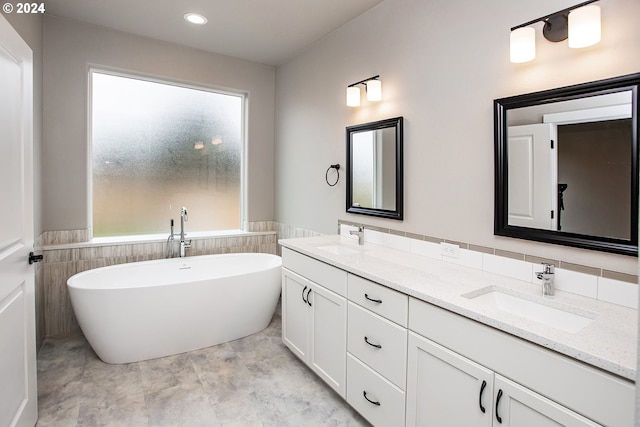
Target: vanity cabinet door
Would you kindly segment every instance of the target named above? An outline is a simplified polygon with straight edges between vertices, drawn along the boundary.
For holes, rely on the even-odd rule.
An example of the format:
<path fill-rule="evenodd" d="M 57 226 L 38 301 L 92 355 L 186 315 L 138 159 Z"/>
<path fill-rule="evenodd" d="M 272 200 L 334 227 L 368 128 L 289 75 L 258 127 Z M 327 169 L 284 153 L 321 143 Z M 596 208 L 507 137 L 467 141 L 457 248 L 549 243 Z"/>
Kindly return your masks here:
<path fill-rule="evenodd" d="M 463 426 L 488 427 L 492 425 L 494 376 L 493 372 L 413 332 L 409 332 L 408 348 L 406 426 L 419 426 L 458 427 Z"/>
<path fill-rule="evenodd" d="M 339 394 L 344 398 L 346 389 L 346 326 L 347 308 L 346 299 L 283 267 L 282 286 L 282 339 L 286 346 Z"/>
<path fill-rule="evenodd" d="M 282 282 L 282 337 L 283 341 L 292 352 L 303 361 L 307 361 L 308 357 L 310 323 L 309 308 L 306 298 L 308 292 L 311 284 L 308 280 L 286 269 L 283 269 Z"/>
<path fill-rule="evenodd" d="M 344 398 L 346 391 L 346 356 L 347 304 L 346 299 L 316 284 L 312 284 L 312 289 L 307 298 L 310 305 L 310 346 L 308 363 L 313 370 L 339 394 Z"/>
<path fill-rule="evenodd" d="M 566 408 L 530 390 L 495 373 L 494 396 L 495 408 L 494 427 L 580 427 L 593 427 L 601 425 L 589 420 Z"/>

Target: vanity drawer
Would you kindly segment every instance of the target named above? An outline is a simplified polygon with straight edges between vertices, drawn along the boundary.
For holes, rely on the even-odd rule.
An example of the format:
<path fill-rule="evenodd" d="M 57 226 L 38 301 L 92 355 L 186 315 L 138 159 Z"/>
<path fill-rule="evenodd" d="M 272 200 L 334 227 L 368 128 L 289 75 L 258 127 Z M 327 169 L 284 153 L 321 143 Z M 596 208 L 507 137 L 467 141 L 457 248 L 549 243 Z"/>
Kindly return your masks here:
<path fill-rule="evenodd" d="M 282 265 L 286 268 L 346 298 L 347 280 L 347 272 L 325 263 L 286 248 L 282 248 Z"/>
<path fill-rule="evenodd" d="M 355 275 L 348 274 L 348 299 L 402 326 L 407 327 L 408 309 L 408 296 L 399 292 Z"/>
<path fill-rule="evenodd" d="M 407 332 L 407 330 L 365 309 L 349 301 L 348 306 L 348 319 L 347 350 L 404 391 L 406 385 Z"/>
<path fill-rule="evenodd" d="M 347 354 L 347 402 L 353 407 L 365 418 L 375 426 L 405 426 L 405 393 L 361 362 L 350 354 Z"/>

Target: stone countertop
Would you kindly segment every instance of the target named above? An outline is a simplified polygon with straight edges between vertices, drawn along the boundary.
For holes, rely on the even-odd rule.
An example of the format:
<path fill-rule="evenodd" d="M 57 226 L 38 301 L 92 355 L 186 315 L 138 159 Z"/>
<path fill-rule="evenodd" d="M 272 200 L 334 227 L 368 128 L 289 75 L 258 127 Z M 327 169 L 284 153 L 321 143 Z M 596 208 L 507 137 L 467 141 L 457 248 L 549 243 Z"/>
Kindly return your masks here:
<path fill-rule="evenodd" d="M 635 382 L 637 337 L 637 310 L 565 292 L 559 291 L 552 297 L 544 297 L 544 304 L 596 318 L 585 327 L 577 332 L 572 333 L 493 308 L 485 303 L 463 296 L 481 294 L 486 287 L 495 287 L 534 301 L 542 302 L 541 290 L 538 285 L 433 259 L 370 243 L 359 246 L 353 238 L 332 235 L 326 236 L 279 240 L 280 244 L 285 247 L 437 306 L 513 335 Z M 319 248 L 336 244 L 347 250 L 333 252 Z"/>

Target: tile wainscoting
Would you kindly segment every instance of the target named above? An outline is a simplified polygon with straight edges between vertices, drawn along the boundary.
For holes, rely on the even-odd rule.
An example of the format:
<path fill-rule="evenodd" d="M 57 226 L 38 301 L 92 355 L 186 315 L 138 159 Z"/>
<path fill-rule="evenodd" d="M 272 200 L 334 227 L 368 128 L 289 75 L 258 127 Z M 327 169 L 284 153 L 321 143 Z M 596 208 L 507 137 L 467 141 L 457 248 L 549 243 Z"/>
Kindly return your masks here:
<path fill-rule="evenodd" d="M 323 234 L 309 230 L 297 227 L 287 224 L 276 222 L 275 225 L 277 231 L 277 235 L 278 239 L 298 238 L 307 237 L 321 236 Z M 281 246 L 277 244 L 278 255 L 281 255 Z"/>
<path fill-rule="evenodd" d="M 45 336 L 45 320 L 44 305 L 45 297 L 44 274 L 43 262 L 34 264 L 35 296 L 36 333 L 36 349 L 41 349 Z M 44 234 L 39 235 L 41 236 L 37 236 L 34 242 L 34 251 L 37 255 L 42 253 Z"/>
<path fill-rule="evenodd" d="M 67 230 L 44 233 L 36 239 L 35 249 L 45 254 L 44 262 L 36 265 L 36 277 L 37 344 L 39 348 L 44 338 L 66 336 L 78 333 L 79 329 L 71 306 L 66 287 L 67 279 L 77 273 L 88 269 L 117 264 L 164 258 L 165 240 L 145 242 L 92 244 L 88 242 L 89 230 Z M 223 236 L 195 238 L 189 256 L 210 254 L 240 252 L 258 252 L 280 254 L 281 250 L 277 243 L 277 239 L 319 236 L 323 234 L 276 221 L 256 221 L 243 223 L 246 232 Z M 338 234 L 341 225 L 365 227 L 393 237 L 402 237 L 436 243 L 445 242 L 457 244 L 464 250 L 495 255 L 534 263 L 551 262 L 564 269 L 597 277 L 603 282 L 610 278 L 619 287 L 625 283 L 638 284 L 638 276 L 584 266 L 576 265 L 557 260 L 548 260 L 524 254 L 518 254 L 461 242 L 455 242 L 412 233 L 380 228 L 361 223 L 338 220 Z M 632 294 L 637 292 L 634 287 Z"/>
<path fill-rule="evenodd" d="M 66 285 L 67 280 L 76 273 L 95 268 L 118 264 L 165 258 L 166 239 L 143 242 L 121 242 L 97 243 L 87 241 L 88 233 L 84 230 L 66 230 L 68 231 L 45 232 L 38 240 L 42 246 L 37 248 L 44 254 L 44 262 L 36 269 L 38 328 L 38 348 L 44 337 L 62 337 L 77 334 L 80 330 L 73 312 Z M 277 253 L 277 239 L 274 222 L 270 221 L 262 221 L 247 224 L 247 232 L 230 233 L 225 235 L 206 237 L 192 237 L 192 247 L 188 250 L 188 256 L 246 252 Z"/>

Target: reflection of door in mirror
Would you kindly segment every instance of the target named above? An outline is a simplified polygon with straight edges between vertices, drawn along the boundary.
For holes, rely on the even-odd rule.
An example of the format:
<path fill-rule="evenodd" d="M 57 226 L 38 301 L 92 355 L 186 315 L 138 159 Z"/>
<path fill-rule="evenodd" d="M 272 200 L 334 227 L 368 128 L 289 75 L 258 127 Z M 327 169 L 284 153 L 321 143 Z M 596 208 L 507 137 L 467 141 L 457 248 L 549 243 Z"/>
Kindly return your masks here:
<path fill-rule="evenodd" d="M 558 167 L 559 181 L 567 184 L 567 189 L 563 194 L 562 231 L 583 234 L 591 233 L 600 236 L 626 239 L 630 238 L 631 187 L 632 131 L 631 119 L 620 119 L 603 121 L 562 125 L 558 125 Z"/>
<path fill-rule="evenodd" d="M 354 133 L 352 141 L 353 147 L 353 195 L 352 206 L 391 210 L 395 210 L 396 195 L 395 146 L 395 128 L 390 128 L 381 129 Z"/>
<path fill-rule="evenodd" d="M 548 230 L 557 230 L 555 218 L 557 209 L 557 199 L 555 195 L 557 187 L 556 158 L 556 150 L 552 148 L 552 141 L 556 139 L 554 134 L 555 127 L 547 123 L 508 127 L 508 145 L 507 149 L 508 157 L 508 223 L 511 225 Z"/>
<path fill-rule="evenodd" d="M 630 91 L 626 91 L 592 97 L 512 110 L 508 132 L 508 225 L 622 239 L 630 239 L 631 185 L 633 131 Z"/>
<path fill-rule="evenodd" d="M 638 221 L 640 176 L 638 172 L 640 135 L 640 73 L 612 78 L 494 100 L 495 162 L 495 200 L 494 233 L 498 235 L 635 256 L 638 254 Z"/>

